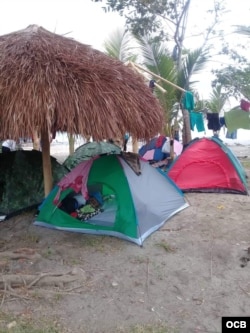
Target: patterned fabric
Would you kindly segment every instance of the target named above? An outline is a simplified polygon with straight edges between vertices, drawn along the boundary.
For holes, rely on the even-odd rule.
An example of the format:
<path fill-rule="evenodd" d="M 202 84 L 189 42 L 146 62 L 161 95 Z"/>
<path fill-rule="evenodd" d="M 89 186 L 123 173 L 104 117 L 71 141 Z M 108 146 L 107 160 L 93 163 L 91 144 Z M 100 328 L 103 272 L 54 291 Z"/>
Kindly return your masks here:
<path fill-rule="evenodd" d="M 76 211 L 77 213 L 77 218 L 82 221 L 85 221 L 100 213 L 102 211 L 101 208 L 99 208 L 95 209 L 90 206 L 92 205 L 87 205 L 86 204 L 85 208 L 89 208 L 87 207 L 89 206 L 90 209 L 89 213 L 88 211 L 82 211 L 81 209 Z"/>

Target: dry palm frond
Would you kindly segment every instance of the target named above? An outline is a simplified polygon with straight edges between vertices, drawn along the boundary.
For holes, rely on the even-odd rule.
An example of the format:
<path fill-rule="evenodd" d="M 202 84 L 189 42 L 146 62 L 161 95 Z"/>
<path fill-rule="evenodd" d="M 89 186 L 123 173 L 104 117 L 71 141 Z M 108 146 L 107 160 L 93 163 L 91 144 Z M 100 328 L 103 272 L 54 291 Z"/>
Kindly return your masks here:
<path fill-rule="evenodd" d="M 110 57 L 88 46 L 66 37 L 55 34 L 35 25 L 31 25 L 25 29 L 5 35 L 0 37 L 0 139 L 10 137 L 14 138 L 31 136 L 33 129 L 56 131 L 65 131 L 71 134 L 79 134 L 85 136 L 92 136 L 97 140 L 115 137 L 122 137 L 127 130 L 134 138 L 148 139 L 160 132 L 163 124 L 163 111 L 158 101 L 147 86 L 141 76 L 118 60 Z"/>

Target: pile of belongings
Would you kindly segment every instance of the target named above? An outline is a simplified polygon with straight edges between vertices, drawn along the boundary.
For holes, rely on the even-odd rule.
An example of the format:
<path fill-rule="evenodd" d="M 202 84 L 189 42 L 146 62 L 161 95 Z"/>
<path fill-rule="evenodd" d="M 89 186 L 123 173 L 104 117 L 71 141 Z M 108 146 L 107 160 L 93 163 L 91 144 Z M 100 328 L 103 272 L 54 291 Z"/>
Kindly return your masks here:
<path fill-rule="evenodd" d="M 104 200 L 99 192 L 95 192 L 91 194 L 87 200 L 85 200 L 81 194 L 72 193 L 65 197 L 61 202 L 59 206 L 60 209 L 81 221 L 85 221 L 98 214 L 103 211 L 102 207 L 104 202 Z"/>

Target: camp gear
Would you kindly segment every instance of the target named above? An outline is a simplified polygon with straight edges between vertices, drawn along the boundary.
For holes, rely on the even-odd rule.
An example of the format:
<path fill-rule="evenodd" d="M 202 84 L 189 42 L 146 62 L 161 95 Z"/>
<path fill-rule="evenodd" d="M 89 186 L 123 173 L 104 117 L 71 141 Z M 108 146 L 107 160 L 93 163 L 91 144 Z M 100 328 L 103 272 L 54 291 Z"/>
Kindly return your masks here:
<path fill-rule="evenodd" d="M 68 157 L 67 158 L 64 162 L 63 165 L 70 170 L 80 163 L 81 162 L 85 160 L 87 160 L 94 156 L 102 155 L 107 154 L 120 154 L 121 152 L 121 148 L 115 144 L 108 142 L 101 141 L 99 142 L 94 141 L 92 142 L 88 142 L 78 147 L 73 154 Z"/>
<path fill-rule="evenodd" d="M 57 229 L 85 233 L 107 235 L 119 237 L 133 242 L 139 245 L 152 233 L 158 229 L 171 217 L 175 214 L 188 206 L 183 194 L 167 175 L 158 171 L 152 167 L 145 161 L 139 160 L 140 168 L 140 172 L 136 172 L 131 168 L 133 156 L 137 157 L 136 166 L 138 162 L 138 154 L 126 154 L 118 155 L 109 155 L 99 156 L 90 160 L 84 161 L 78 165 L 55 186 L 42 205 L 34 225 L 44 226 Z M 95 214 L 86 220 L 83 215 L 75 218 L 60 209 L 60 204 L 70 193 L 81 193 L 84 198 L 88 201 L 89 197 L 94 196 L 99 203 L 99 207 L 94 207 L 95 211 L 89 212 Z M 129 162 L 126 160 L 129 155 Z M 99 200 L 101 195 L 102 201 Z M 84 206 L 79 210 L 84 209 Z"/>
<path fill-rule="evenodd" d="M 191 141 L 179 157 L 177 157 L 167 171 L 170 178 L 185 192 L 218 192 L 227 193 L 248 194 L 247 184 L 245 171 L 237 158 L 229 148 L 218 137 L 213 137 L 209 138 L 197 138 Z"/>
<path fill-rule="evenodd" d="M 31 207 L 37 207 L 44 199 L 43 177 L 42 162 L 42 152 L 34 150 L 30 151 L 26 150 L 19 150 L 0 155 L 0 210 L 1 220 L 9 217 Z M 52 171 L 54 181 L 54 185 L 66 174 L 69 172 L 66 168 L 61 165 L 54 157 L 51 157 Z"/>

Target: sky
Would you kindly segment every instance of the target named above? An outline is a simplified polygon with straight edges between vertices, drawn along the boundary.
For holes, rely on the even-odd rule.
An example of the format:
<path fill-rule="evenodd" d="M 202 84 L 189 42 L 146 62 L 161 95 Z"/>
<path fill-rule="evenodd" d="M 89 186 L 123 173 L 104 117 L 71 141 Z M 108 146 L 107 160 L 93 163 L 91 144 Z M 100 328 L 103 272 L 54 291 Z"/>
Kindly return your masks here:
<path fill-rule="evenodd" d="M 42 26 L 46 29 L 59 34 L 67 34 L 67 36 L 72 37 L 83 43 L 92 45 L 95 48 L 102 50 L 104 40 L 108 38 L 117 28 L 124 27 L 125 20 L 117 13 L 105 13 L 102 7 L 105 0 L 101 3 L 97 3 L 90 0 L 0 0 L 1 15 L 0 26 L 0 35 L 26 28 L 29 24 L 36 24 Z M 234 24 L 248 25 L 250 16 L 250 0 L 223 0 L 227 3 L 228 13 L 223 16 L 223 26 L 227 33 L 230 33 Z M 189 30 L 186 35 L 198 35 L 209 19 L 209 15 L 205 12 L 213 3 L 214 0 L 191 0 L 189 20 Z M 187 39 L 188 47 L 196 46 L 198 42 L 202 43 L 202 36 L 195 38 Z"/>
<path fill-rule="evenodd" d="M 88 44 L 99 50 L 103 51 L 103 44 L 117 28 L 123 28 L 125 21 L 118 13 L 105 13 L 102 7 L 105 0 L 101 3 L 96 3 L 90 0 L 0 0 L 1 15 L 0 26 L 0 36 L 17 30 L 24 29 L 31 24 L 39 25 L 53 32 L 71 37 L 85 44 Z M 237 43 L 240 37 L 230 34 L 234 25 L 250 25 L 249 21 L 250 15 L 250 0 L 225 0 L 229 12 L 223 16 L 223 29 L 231 36 L 231 40 Z M 189 29 L 186 35 L 198 35 L 203 29 L 210 17 L 205 11 L 210 7 L 214 0 L 191 0 L 189 20 Z M 208 84 L 210 84 L 212 78 L 209 67 L 202 77 L 199 78 L 200 82 L 198 88 L 201 93 L 201 97 L 208 98 Z M 202 43 L 202 36 L 194 38 L 189 38 L 185 46 L 189 48 L 200 46 Z M 212 67 L 216 65 L 216 61 Z"/>
<path fill-rule="evenodd" d="M 60 34 L 66 34 L 82 43 L 92 45 L 94 48 L 102 50 L 103 41 L 118 27 L 124 27 L 123 20 L 118 13 L 111 13 L 105 14 L 100 3 L 96 3 L 89 0 L 0 0 L 1 17 L 0 24 L 0 35 L 2 35 L 25 28 L 29 25 L 34 24 L 41 26 L 50 31 Z"/>

